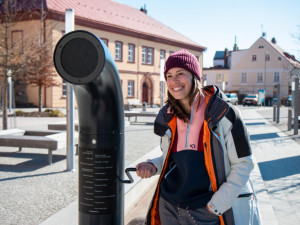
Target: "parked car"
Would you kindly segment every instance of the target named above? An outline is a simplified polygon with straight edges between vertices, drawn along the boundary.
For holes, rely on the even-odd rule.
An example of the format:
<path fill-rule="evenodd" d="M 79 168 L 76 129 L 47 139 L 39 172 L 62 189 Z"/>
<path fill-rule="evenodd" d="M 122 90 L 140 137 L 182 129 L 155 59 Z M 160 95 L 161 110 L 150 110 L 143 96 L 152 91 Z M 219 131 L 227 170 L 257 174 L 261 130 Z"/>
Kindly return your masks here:
<path fill-rule="evenodd" d="M 226 101 L 231 103 L 235 105 L 239 104 L 238 103 L 238 98 L 236 94 L 237 93 L 225 93 L 225 94 L 227 97 Z"/>
<path fill-rule="evenodd" d="M 248 105 L 253 105 L 257 106 L 258 104 L 258 94 L 248 94 L 243 100 L 243 106 Z"/>

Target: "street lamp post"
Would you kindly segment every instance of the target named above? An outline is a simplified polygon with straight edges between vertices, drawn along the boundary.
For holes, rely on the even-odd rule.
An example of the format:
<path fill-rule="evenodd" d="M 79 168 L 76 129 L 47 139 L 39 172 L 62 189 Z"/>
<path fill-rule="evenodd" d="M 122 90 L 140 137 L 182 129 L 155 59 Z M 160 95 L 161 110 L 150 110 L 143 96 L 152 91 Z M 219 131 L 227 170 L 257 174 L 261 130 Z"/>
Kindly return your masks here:
<path fill-rule="evenodd" d="M 265 68 L 264 75 L 264 106 L 266 106 L 266 64 L 267 52 L 265 52 L 265 66 L 264 70 Z"/>

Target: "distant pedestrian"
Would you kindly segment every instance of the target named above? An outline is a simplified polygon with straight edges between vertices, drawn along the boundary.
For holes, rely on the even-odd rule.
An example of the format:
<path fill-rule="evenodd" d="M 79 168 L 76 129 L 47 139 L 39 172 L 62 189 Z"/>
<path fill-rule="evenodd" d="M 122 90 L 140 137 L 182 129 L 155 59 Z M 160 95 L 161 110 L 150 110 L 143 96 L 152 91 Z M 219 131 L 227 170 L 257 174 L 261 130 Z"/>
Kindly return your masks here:
<path fill-rule="evenodd" d="M 168 90 L 168 97 L 165 105 L 160 111 L 155 121 L 154 132 L 161 137 L 161 144 L 162 156 L 136 165 L 138 177 L 148 178 L 156 174 L 161 174 L 157 186 L 146 220 L 146 224 L 174 225 L 178 224 L 185 225 L 195 224 L 206 225 L 260 225 L 261 223 L 255 194 L 249 177 L 254 165 L 253 161 L 248 132 L 237 108 L 223 100 L 224 95 L 215 85 L 202 88 L 200 67 L 196 57 L 185 50 L 181 50 L 169 56 L 165 64 L 164 73 Z"/>

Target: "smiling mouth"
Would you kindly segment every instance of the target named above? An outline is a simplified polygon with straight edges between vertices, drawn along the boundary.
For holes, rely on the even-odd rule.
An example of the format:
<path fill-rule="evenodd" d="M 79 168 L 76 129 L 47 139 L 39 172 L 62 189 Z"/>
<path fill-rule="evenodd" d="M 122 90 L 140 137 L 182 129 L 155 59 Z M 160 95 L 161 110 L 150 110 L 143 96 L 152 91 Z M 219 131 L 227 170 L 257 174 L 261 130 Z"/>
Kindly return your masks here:
<path fill-rule="evenodd" d="M 178 88 L 173 88 L 173 91 L 177 92 L 175 91 L 180 91 L 184 88 L 182 87 L 176 87 Z"/>

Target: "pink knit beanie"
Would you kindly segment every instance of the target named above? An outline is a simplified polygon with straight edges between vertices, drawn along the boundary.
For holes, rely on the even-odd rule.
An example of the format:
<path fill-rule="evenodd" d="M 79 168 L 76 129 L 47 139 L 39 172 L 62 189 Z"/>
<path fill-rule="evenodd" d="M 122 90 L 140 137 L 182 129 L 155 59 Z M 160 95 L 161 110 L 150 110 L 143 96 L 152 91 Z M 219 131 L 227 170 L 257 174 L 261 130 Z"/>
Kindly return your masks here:
<path fill-rule="evenodd" d="M 199 64 L 197 59 L 194 55 L 190 53 L 187 50 L 183 49 L 182 49 L 177 52 L 176 52 L 169 56 L 165 64 L 164 73 L 165 78 L 166 80 L 166 75 L 169 70 L 176 67 L 182 68 L 192 73 L 195 77 L 201 81 L 200 65 Z"/>

